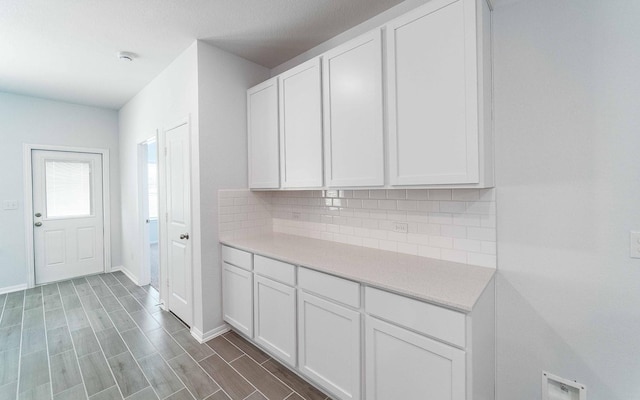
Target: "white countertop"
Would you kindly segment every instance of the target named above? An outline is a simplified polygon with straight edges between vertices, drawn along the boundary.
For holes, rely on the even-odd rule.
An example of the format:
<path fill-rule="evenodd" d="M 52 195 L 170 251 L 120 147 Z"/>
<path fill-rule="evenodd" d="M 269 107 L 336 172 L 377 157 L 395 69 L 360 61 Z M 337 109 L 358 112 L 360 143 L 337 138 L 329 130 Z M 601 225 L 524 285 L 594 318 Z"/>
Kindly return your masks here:
<path fill-rule="evenodd" d="M 275 233 L 239 239 L 222 239 L 221 243 L 243 250 L 349 279 L 465 312 L 470 312 L 478 299 L 495 274 L 495 269 L 408 255 L 298 236 Z"/>

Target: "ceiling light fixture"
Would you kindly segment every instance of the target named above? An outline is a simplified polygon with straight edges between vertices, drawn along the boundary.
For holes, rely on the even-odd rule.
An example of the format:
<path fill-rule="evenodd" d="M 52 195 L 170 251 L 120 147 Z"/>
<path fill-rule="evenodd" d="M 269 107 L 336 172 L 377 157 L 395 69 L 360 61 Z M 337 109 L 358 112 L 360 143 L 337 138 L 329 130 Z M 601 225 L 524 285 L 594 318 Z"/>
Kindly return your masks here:
<path fill-rule="evenodd" d="M 131 62 L 136 58 L 136 54 L 129 52 L 122 51 L 117 53 L 117 56 L 119 60 L 127 62 Z"/>

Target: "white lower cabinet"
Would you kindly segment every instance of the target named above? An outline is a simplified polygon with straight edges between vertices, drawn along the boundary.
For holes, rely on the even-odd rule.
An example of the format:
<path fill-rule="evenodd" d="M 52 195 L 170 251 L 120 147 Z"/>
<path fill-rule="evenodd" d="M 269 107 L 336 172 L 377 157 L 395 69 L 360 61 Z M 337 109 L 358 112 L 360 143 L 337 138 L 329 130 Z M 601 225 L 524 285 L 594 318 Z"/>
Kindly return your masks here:
<path fill-rule="evenodd" d="M 253 287 L 253 273 L 229 264 L 223 261 L 223 283 L 222 287 L 223 297 L 223 316 L 224 320 L 246 336 L 251 337 L 253 333 L 253 303 L 252 299 Z"/>
<path fill-rule="evenodd" d="M 296 361 L 296 289 L 262 276 L 255 275 L 254 280 L 254 340 L 286 364 L 295 367 Z"/>
<path fill-rule="evenodd" d="M 361 313 L 299 290 L 299 327 L 299 368 L 302 373 L 334 395 L 336 399 L 347 400 L 361 399 Z"/>
<path fill-rule="evenodd" d="M 461 350 L 372 317 L 366 316 L 366 400 L 395 400 L 400 399 L 423 400 L 465 400 L 465 352 Z"/>
<path fill-rule="evenodd" d="M 313 384 L 337 400 L 487 400 L 495 398 L 495 285 L 491 281 L 468 314 L 300 266 L 230 248 L 223 248 L 223 293 L 224 319 L 238 331 Z"/>

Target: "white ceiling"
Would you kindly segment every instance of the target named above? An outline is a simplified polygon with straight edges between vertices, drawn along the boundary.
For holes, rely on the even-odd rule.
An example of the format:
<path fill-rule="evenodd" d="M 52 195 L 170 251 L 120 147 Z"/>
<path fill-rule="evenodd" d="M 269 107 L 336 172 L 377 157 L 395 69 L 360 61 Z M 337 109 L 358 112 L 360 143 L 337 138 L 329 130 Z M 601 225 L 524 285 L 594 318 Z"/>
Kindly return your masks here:
<path fill-rule="evenodd" d="M 202 39 L 211 44 L 270 68 L 287 60 L 397 4 L 403 0 L 0 0 L 0 91 L 11 92 L 84 104 L 118 109 L 149 82 L 196 39 Z M 122 63 L 115 54 L 122 50 L 137 53 L 140 57 L 132 63 Z"/>

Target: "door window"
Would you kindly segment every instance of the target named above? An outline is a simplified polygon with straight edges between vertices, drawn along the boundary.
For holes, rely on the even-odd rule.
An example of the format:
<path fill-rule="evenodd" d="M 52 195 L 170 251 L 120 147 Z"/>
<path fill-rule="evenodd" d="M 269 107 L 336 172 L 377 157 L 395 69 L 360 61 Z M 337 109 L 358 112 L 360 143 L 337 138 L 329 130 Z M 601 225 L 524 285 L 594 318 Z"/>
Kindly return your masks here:
<path fill-rule="evenodd" d="M 91 162 L 85 161 L 76 161 L 46 160 L 45 165 L 46 214 L 48 218 L 83 217 L 92 216 L 92 195 L 91 180 L 92 166 Z"/>

